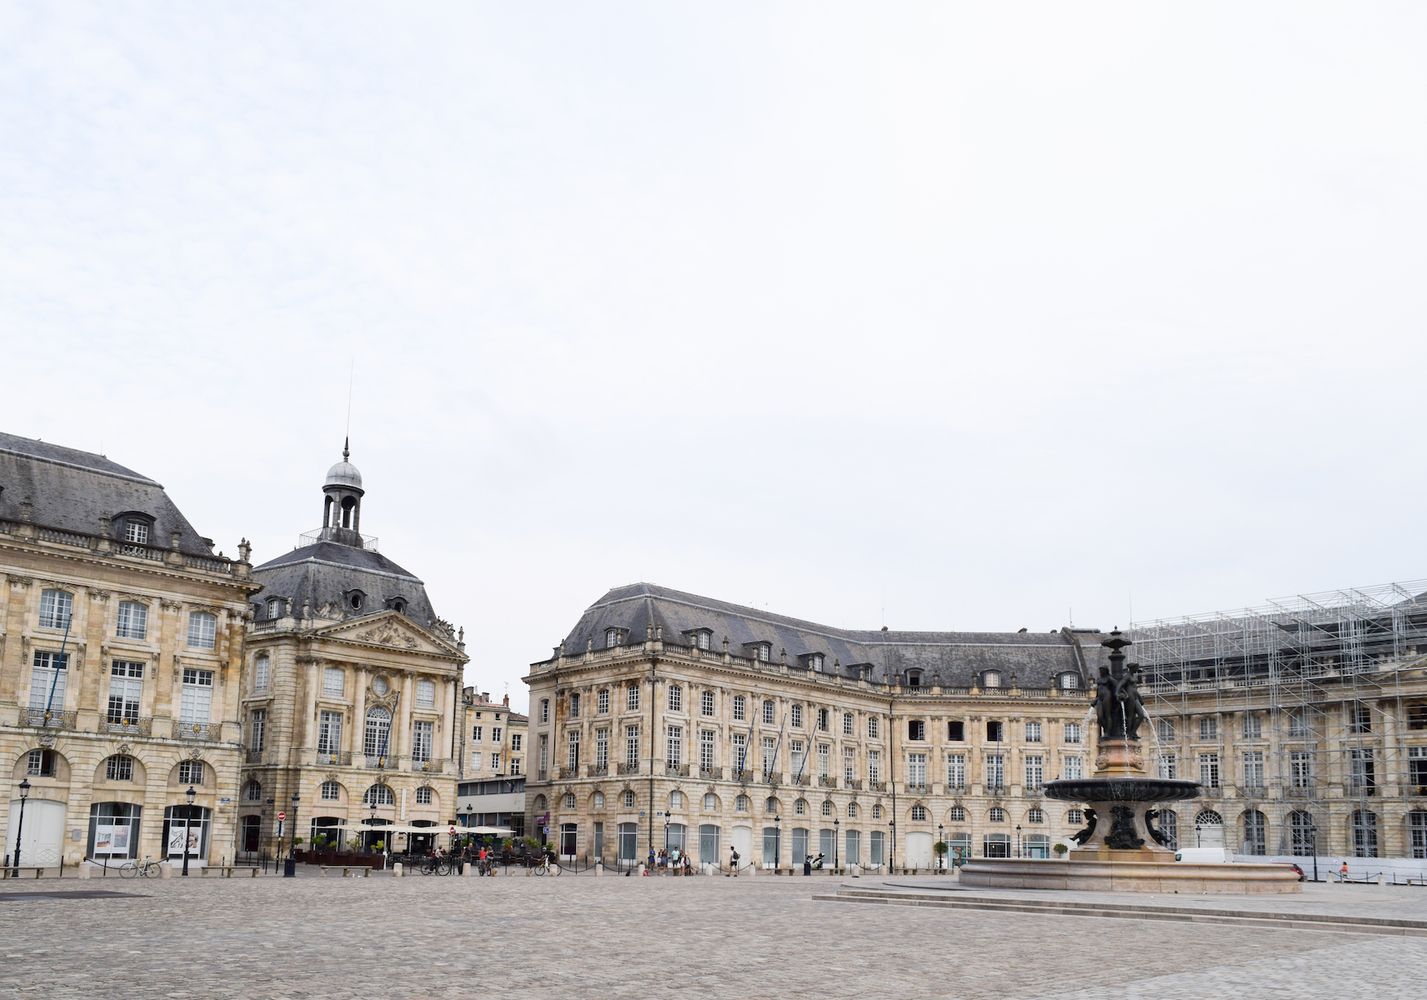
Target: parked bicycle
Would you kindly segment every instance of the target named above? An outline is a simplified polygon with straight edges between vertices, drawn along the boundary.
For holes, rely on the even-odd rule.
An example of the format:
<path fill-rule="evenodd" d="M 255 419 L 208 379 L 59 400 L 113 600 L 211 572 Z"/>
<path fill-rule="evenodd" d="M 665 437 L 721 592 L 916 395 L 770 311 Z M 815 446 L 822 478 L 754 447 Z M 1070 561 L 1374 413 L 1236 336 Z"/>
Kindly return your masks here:
<path fill-rule="evenodd" d="M 548 856 L 541 859 L 540 862 L 529 869 L 527 873 L 537 876 L 543 876 L 548 874 L 552 876 L 557 876 L 561 875 L 563 870 L 560 864 L 552 860 Z"/>
<path fill-rule="evenodd" d="M 428 856 L 422 864 L 420 870 L 423 875 L 451 875 L 453 868 L 453 862 L 446 856 Z"/>
<path fill-rule="evenodd" d="M 122 878 L 149 877 L 159 878 L 161 870 L 159 862 L 154 861 L 147 857 L 142 862 L 130 861 L 120 866 L 119 871 Z"/>

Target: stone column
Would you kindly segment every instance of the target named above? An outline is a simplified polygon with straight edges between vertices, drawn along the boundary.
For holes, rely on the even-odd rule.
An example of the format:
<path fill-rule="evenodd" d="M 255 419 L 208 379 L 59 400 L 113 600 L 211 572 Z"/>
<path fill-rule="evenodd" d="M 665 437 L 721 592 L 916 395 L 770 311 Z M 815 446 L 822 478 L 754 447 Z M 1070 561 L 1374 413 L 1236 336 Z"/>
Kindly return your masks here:
<path fill-rule="evenodd" d="M 181 709 L 175 698 L 175 691 L 180 689 L 174 674 L 181 669 L 175 651 L 181 647 L 181 613 L 183 605 L 176 601 L 162 600 L 160 604 L 161 610 L 157 624 L 159 632 L 159 655 L 155 670 L 155 683 L 153 687 L 153 736 L 163 738 L 171 738 Z"/>
<path fill-rule="evenodd" d="M 442 730 L 433 740 L 432 754 L 434 759 L 440 759 L 440 751 L 444 748 L 446 752 L 453 755 L 460 752 L 459 747 L 454 740 L 454 706 L 460 694 L 460 677 L 451 679 L 447 684 L 437 686 L 437 697 L 441 699 L 441 722 Z M 440 773 L 447 773 L 445 769 Z"/>
<path fill-rule="evenodd" d="M 361 766 L 359 759 L 363 756 L 364 750 L 363 744 L 364 736 L 366 707 L 367 671 L 359 666 L 350 671 L 355 686 L 353 715 L 349 733 L 350 746 L 354 764 Z"/>
<path fill-rule="evenodd" d="M 400 694 L 397 704 L 397 719 L 394 720 L 392 756 L 409 756 L 411 752 L 412 712 L 414 700 L 414 676 L 409 673 L 403 673 L 399 688 Z"/>
<path fill-rule="evenodd" d="M 8 575 L 5 581 L 9 589 L 5 618 L 5 634 L 0 640 L 3 655 L 0 659 L 0 707 L 8 708 L 16 706 L 21 679 L 28 668 L 27 660 L 28 642 L 26 623 L 30 600 L 35 592 L 31 578 L 17 575 Z M 18 722 L 18 717 L 9 712 L 2 712 L 0 716 L 5 722 Z"/>
<path fill-rule="evenodd" d="M 315 751 L 317 745 L 316 730 L 317 695 L 327 663 L 319 658 L 310 658 L 298 661 L 302 669 L 298 671 L 298 675 L 306 685 L 303 717 L 299 720 L 294 720 L 293 729 L 293 747 Z"/>
<path fill-rule="evenodd" d="M 110 593 L 103 591 L 89 590 L 90 605 L 83 634 L 83 646 L 74 658 L 75 666 L 79 668 L 77 677 L 72 673 L 71 680 L 78 680 L 76 708 L 84 715 L 79 722 L 82 729 L 94 730 L 98 720 L 104 713 L 103 693 L 105 689 L 103 678 L 107 675 L 104 644 Z"/>

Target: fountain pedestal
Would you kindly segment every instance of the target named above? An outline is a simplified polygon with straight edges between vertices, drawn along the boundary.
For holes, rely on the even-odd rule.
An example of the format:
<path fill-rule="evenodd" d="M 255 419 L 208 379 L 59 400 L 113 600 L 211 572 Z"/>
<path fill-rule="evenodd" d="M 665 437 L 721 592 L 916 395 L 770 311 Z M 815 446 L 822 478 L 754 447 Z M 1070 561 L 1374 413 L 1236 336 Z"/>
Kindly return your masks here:
<path fill-rule="evenodd" d="M 1122 649 L 1130 644 L 1116 630 L 1104 644 L 1111 650 L 1109 667 L 1101 667 L 1096 703 L 1100 735 L 1092 778 L 1051 781 L 1043 788 L 1047 798 L 1086 805 L 1087 826 L 1072 837 L 1077 844 L 1064 859 L 979 859 L 961 867 L 959 879 L 962 885 L 982 887 L 1214 893 L 1301 892 L 1296 871 L 1282 864 L 1179 862 L 1156 825 L 1159 804 L 1198 798 L 1198 782 L 1149 776 L 1137 731 L 1148 720 L 1137 694 L 1136 666 L 1125 667 Z"/>

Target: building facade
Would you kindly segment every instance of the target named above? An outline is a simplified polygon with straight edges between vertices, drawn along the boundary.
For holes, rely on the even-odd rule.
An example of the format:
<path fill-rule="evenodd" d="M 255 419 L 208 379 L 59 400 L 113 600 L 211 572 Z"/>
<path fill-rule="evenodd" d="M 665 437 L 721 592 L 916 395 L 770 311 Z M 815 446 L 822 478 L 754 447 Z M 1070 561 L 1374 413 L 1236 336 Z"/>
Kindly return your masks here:
<path fill-rule="evenodd" d="M 942 633 L 840 630 L 645 584 L 612 590 L 591 607 L 549 659 L 532 665 L 526 828 L 555 842 L 561 854 L 628 865 L 665 846 L 689 850 L 701 863 L 726 864 L 731 845 L 745 864 L 788 867 L 820 852 L 828 863 L 924 869 L 936 864 L 935 843 L 944 841 L 954 857 L 1048 856 L 1084 824 L 1079 808 L 1043 797 L 1045 781 L 1089 775 L 1095 763 L 1090 683 L 1105 656 L 1096 630 L 1062 629 L 1047 633 Z M 1247 698 L 1223 650 L 1213 679 L 1198 675 L 1205 665 L 1166 654 L 1155 631 L 1140 630 L 1157 741 L 1153 755 L 1160 773 L 1202 781 L 1201 799 L 1163 810 L 1162 827 L 1183 846 L 1220 847 L 1232 853 L 1427 857 L 1427 724 L 1427 633 L 1416 643 L 1415 620 L 1427 631 L 1427 604 L 1409 599 L 1377 615 L 1401 627 L 1347 672 L 1326 637 L 1317 656 L 1344 678 L 1308 689 L 1287 673 Z M 1366 609 L 1336 632 L 1346 638 L 1369 628 Z"/>
<path fill-rule="evenodd" d="M 466 709 L 462 699 L 463 635 L 436 615 L 421 580 L 377 551 L 377 540 L 359 533 L 364 488 L 345 447 L 342 460 L 329 470 L 323 488 L 323 527 L 304 535 L 298 548 L 256 568 L 252 575 L 262 589 L 253 598 L 242 694 L 244 753 L 239 795 L 239 842 L 245 855 L 280 851 L 278 813 L 286 813 L 282 835 L 342 847 L 382 845 L 389 851 L 425 851 L 456 820 L 456 790 Z"/>
<path fill-rule="evenodd" d="M 158 483 L 98 455 L 0 433 L 0 639 L 0 765 L 9 776 L 9 789 L 0 799 L 7 811 L 5 855 L 14 854 L 19 816 L 18 785 L 28 781 L 21 851 L 25 866 L 144 858 L 180 860 L 187 849 L 192 865 L 232 857 L 237 844 L 235 795 L 241 758 L 239 699 L 245 612 L 253 590 L 246 541 L 236 561 L 214 554 L 211 540 L 201 538 Z"/>

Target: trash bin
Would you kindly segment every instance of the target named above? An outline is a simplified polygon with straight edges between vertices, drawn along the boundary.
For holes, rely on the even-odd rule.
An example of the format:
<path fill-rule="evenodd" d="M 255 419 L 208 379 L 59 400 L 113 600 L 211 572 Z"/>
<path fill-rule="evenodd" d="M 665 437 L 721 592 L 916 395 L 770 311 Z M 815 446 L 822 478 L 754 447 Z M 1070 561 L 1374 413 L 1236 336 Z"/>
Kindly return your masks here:
<path fill-rule="evenodd" d="M 283 878 L 290 878 L 295 876 L 295 861 L 291 856 L 283 860 Z"/>

